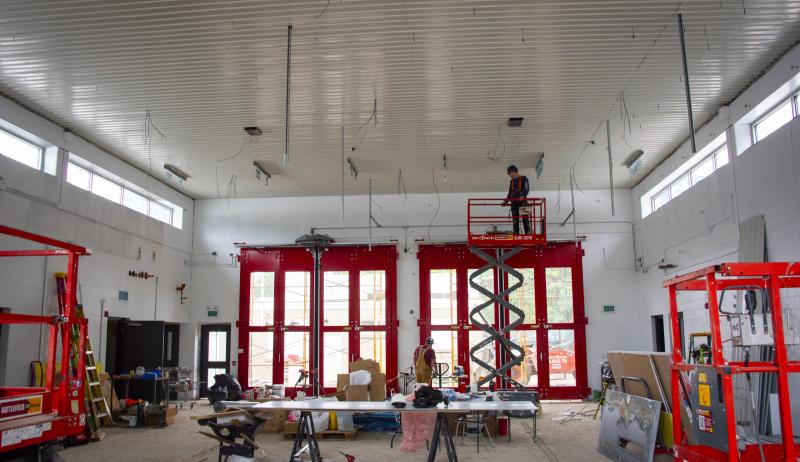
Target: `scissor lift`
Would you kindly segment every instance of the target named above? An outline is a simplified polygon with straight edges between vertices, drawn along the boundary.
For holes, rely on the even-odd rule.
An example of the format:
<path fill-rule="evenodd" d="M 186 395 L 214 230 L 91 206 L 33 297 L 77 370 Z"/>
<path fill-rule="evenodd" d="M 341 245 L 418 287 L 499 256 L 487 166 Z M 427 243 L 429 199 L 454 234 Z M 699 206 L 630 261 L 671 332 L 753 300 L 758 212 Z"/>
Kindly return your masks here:
<path fill-rule="evenodd" d="M 43 316 L 9 313 L 0 313 L 0 324 L 39 325 L 48 327 L 47 355 L 42 387 L 4 387 L 0 386 L 0 461 L 10 457 L 28 457 L 32 460 L 46 460 L 70 438 L 78 436 L 86 431 L 83 373 L 85 366 L 85 355 L 78 353 L 76 367 L 70 367 L 72 351 L 71 332 L 73 326 L 77 326 L 80 334 L 77 347 L 80 352 L 85 350 L 84 341 L 87 331 L 87 321 L 76 317 L 76 294 L 79 256 L 89 255 L 90 251 L 82 247 L 13 228 L 0 225 L 0 234 L 43 245 L 44 249 L 0 250 L 0 257 L 33 257 L 64 256 L 67 260 L 64 309 L 56 316 Z"/>
<path fill-rule="evenodd" d="M 513 216 L 507 210 L 508 200 L 496 199 L 468 199 L 468 244 L 471 252 L 487 263 L 469 277 L 470 287 L 487 297 L 486 301 L 470 309 L 469 316 L 471 323 L 489 335 L 469 350 L 472 361 L 489 371 L 477 385 L 482 386 L 496 379 L 500 380 L 501 388 L 513 387 L 524 390 L 525 385 L 514 380 L 508 373 L 515 367 L 523 363 L 525 359 L 525 351 L 523 347 L 513 342 L 510 333 L 525 321 L 525 312 L 510 302 L 510 295 L 523 286 L 524 278 L 521 273 L 508 264 L 507 260 L 518 254 L 524 248 L 546 244 L 546 204 L 544 198 L 519 199 L 520 216 Z M 483 360 L 478 353 L 487 346 L 492 346 L 495 342 L 499 342 L 501 363 L 498 367 Z M 485 288 L 475 281 L 484 273 L 496 270 L 498 285 L 494 291 Z M 492 310 L 495 304 L 500 306 L 497 329 L 486 318 L 483 310 Z M 512 225 L 517 219 L 520 230 L 524 230 L 524 221 L 528 221 L 530 233 L 518 234 L 513 232 Z M 503 274 L 508 274 L 514 281 L 505 286 Z M 506 311 L 517 316 L 512 322 L 506 315 Z"/>

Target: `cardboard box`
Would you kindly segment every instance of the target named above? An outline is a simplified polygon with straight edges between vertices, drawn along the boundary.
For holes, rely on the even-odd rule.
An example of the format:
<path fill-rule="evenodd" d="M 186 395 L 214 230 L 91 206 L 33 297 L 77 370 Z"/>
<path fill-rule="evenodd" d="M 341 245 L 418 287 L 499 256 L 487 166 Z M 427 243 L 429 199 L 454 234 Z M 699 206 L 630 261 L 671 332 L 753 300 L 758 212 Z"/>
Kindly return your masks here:
<path fill-rule="evenodd" d="M 259 417 L 266 418 L 265 422 L 262 429 L 262 433 L 281 433 L 285 430 L 285 426 L 289 411 L 283 410 L 261 410 L 259 413 Z"/>
<path fill-rule="evenodd" d="M 376 361 L 370 360 L 359 359 L 359 360 L 354 361 L 349 364 L 349 372 L 352 372 L 360 370 L 365 370 L 370 372 L 373 377 L 380 372 L 380 365 Z"/>
<path fill-rule="evenodd" d="M 369 385 L 348 385 L 345 390 L 346 394 L 346 401 L 369 401 L 370 399 Z"/>
<path fill-rule="evenodd" d="M 378 372 L 380 373 L 373 374 L 371 381 L 369 385 L 369 401 L 384 401 L 386 398 L 386 379 L 385 374 Z"/>
<path fill-rule="evenodd" d="M 297 433 L 299 429 L 299 422 L 293 422 L 285 421 L 284 424 L 283 432 L 286 433 Z"/>

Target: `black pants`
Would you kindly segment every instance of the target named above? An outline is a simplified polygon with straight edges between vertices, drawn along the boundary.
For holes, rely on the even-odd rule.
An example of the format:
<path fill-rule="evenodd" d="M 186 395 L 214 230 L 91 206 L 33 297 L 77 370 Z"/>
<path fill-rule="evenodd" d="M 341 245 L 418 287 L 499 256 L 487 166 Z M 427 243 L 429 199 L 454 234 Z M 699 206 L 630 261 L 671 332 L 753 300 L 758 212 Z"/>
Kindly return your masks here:
<path fill-rule="evenodd" d="M 520 214 L 520 210 L 521 206 L 511 204 L 511 214 L 513 218 L 513 230 L 514 234 L 520 234 L 519 230 Z M 523 224 L 524 234 L 530 234 L 530 217 L 526 214 L 522 219 Z"/>

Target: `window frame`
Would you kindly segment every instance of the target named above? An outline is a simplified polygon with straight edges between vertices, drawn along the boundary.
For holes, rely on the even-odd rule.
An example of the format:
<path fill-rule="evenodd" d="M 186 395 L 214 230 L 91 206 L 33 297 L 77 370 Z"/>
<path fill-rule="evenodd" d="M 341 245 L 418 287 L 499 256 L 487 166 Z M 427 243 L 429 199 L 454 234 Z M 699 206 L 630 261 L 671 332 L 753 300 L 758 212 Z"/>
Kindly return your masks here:
<path fill-rule="evenodd" d="M 728 148 L 727 140 L 716 148 L 712 150 L 683 173 L 655 193 L 650 196 L 649 201 L 651 210 L 648 216 L 667 204 L 677 197 L 672 195 L 672 187 L 682 180 L 688 177 L 689 185 L 681 194 L 689 190 L 703 180 L 713 175 L 717 170 L 730 162 L 730 150 Z M 712 170 L 708 175 L 696 181 L 694 179 L 692 173 L 695 170 L 702 164 L 711 159 Z M 718 165 L 718 160 L 717 155 L 724 150 L 727 151 L 728 161 L 722 165 Z M 656 205 L 656 199 L 666 192 L 668 199 L 664 203 L 659 206 Z"/>
<path fill-rule="evenodd" d="M 800 92 L 792 95 L 787 98 L 780 101 L 763 114 L 754 120 L 750 125 L 750 131 L 752 144 L 756 144 L 767 137 L 775 131 L 772 132 L 760 138 L 757 133 L 757 126 L 776 113 L 788 102 L 792 112 L 792 118 L 788 121 L 776 129 L 777 130 L 784 125 L 790 123 L 793 119 L 797 118 L 800 112 L 798 105 L 800 96 Z"/>
<path fill-rule="evenodd" d="M 23 136 L 21 136 L 17 133 L 2 126 L 0 126 L 0 132 L 1 132 L 21 142 L 31 146 L 38 150 L 37 163 L 36 161 L 37 166 L 35 167 L 11 157 L 10 156 L 0 152 L 0 156 L 4 157 L 19 163 L 27 167 L 32 168 L 38 171 L 44 171 L 45 157 L 45 151 L 46 147 L 34 142 Z"/>
<path fill-rule="evenodd" d="M 175 217 L 182 213 L 183 209 L 168 203 L 164 200 L 148 192 L 140 192 L 129 187 L 117 180 L 111 179 L 104 175 L 98 173 L 88 165 L 84 165 L 85 161 L 79 162 L 69 159 L 67 162 L 67 170 L 64 175 L 64 181 L 75 187 L 88 192 L 96 196 L 117 204 L 127 209 L 143 215 L 158 222 L 169 225 L 178 229 L 182 229 L 182 226 L 177 226 L 176 221 L 182 222 L 182 216 L 180 220 Z M 113 200 L 98 194 L 92 190 L 96 177 L 115 185 L 121 189 L 119 200 Z M 76 168 L 89 173 L 88 189 L 83 188 L 82 186 L 68 181 L 69 169 Z M 131 207 L 125 203 L 125 197 L 126 193 L 130 193 L 140 197 L 146 200 L 146 205 L 144 213 L 138 209 Z M 154 204 L 167 210 L 170 218 L 166 221 L 162 220 L 151 215 L 152 211 L 155 209 Z"/>

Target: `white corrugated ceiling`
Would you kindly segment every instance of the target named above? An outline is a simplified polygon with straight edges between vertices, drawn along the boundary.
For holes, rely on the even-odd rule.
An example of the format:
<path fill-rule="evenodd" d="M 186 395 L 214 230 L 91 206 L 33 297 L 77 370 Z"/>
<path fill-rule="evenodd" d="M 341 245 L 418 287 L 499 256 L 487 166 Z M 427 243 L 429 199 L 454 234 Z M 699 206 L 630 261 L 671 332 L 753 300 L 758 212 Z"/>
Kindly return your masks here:
<path fill-rule="evenodd" d="M 341 193 L 342 125 L 344 129 L 344 157 L 352 157 L 361 173 L 356 181 L 345 177 L 346 194 L 365 193 L 369 177 L 378 193 L 396 193 L 401 169 L 406 192 L 433 192 L 433 179 L 439 191 L 492 191 L 506 187 L 505 165 L 514 162 L 530 168 L 534 152 L 545 151 L 545 171 L 535 188 L 566 188 L 571 165 L 581 188 L 608 187 L 604 119 L 611 119 L 615 174 L 620 187 L 629 187 L 688 136 L 676 12 L 684 13 L 693 101 L 698 127 L 800 38 L 800 2 L 772 0 L 672 1 L 651 0 L 481 1 L 453 0 L 178 1 L 168 0 L 99 1 L 2 1 L 0 10 L 0 91 L 162 179 L 166 161 L 186 170 L 193 178 L 175 186 L 193 197 L 241 196 L 337 195 Z M 287 24 L 293 24 L 291 96 L 290 164 L 283 166 Z M 646 151 L 643 171 L 631 180 L 621 162 L 637 147 Z M 268 187 L 255 178 L 254 159 L 269 164 L 274 177 Z M 245 139 L 242 126 L 259 125 L 265 132 L 258 140 Z M 523 128 L 511 129 L 504 125 L 508 116 L 525 116 Z M 441 160 L 446 154 L 448 166 L 445 182 Z M 147 110 L 152 124 L 148 138 L 145 121 Z M 377 127 L 370 117 L 377 100 Z"/>

